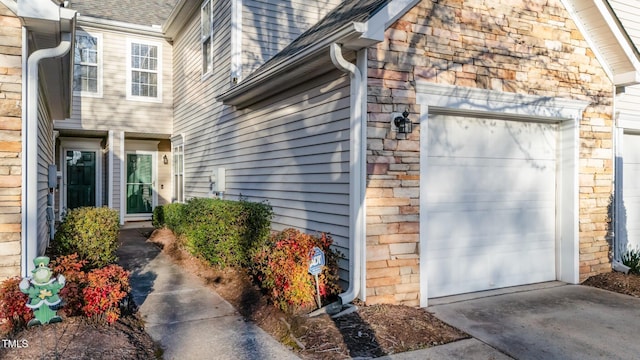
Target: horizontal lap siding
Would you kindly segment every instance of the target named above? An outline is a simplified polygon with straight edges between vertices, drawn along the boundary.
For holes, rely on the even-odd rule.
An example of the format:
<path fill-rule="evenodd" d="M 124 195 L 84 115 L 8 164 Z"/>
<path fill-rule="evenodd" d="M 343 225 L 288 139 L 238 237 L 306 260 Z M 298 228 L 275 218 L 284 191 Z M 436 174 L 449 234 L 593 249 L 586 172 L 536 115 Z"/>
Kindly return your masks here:
<path fill-rule="evenodd" d="M 334 72 L 252 107 L 253 111 L 226 117 L 219 130 L 215 144 L 215 154 L 217 165 L 227 168 L 227 196 L 236 198 L 240 196 L 248 197 L 252 201 L 268 201 L 274 210 L 273 228 L 296 227 L 308 233 L 329 232 L 342 253 L 348 254 L 349 218 L 349 116 L 349 80 Z"/>
<path fill-rule="evenodd" d="M 633 128 L 640 129 L 640 117 L 637 110 L 638 106 L 637 104 L 640 103 L 640 86 L 632 86 L 626 88 L 624 93 L 622 95 L 618 95 L 616 105 L 616 110 L 620 112 L 620 120 L 623 120 L 627 122 L 631 122 Z"/>
<path fill-rule="evenodd" d="M 48 165 L 54 163 L 53 123 L 49 116 L 44 98 L 41 92 L 38 104 L 38 151 L 37 190 L 37 218 L 38 224 L 37 237 L 37 251 L 38 255 L 43 254 L 49 242 L 49 226 L 47 222 L 47 196 L 49 192 L 48 183 Z"/>
<path fill-rule="evenodd" d="M 238 199 L 242 197 L 254 202 L 267 201 L 274 209 L 273 228 L 277 230 L 289 227 L 294 227 L 311 234 L 327 232 L 332 235 L 339 250 L 347 256 L 349 229 L 349 116 L 349 78 L 336 70 L 253 105 L 248 109 L 238 110 L 215 101 L 215 97 L 229 88 L 229 23 L 219 20 L 224 28 L 217 27 L 214 42 L 218 44 L 213 76 L 202 78 L 202 60 L 200 54 L 200 20 L 197 14 L 174 42 L 175 112 L 174 134 L 185 134 L 185 194 L 187 199 L 194 197 L 210 197 L 210 176 L 217 167 L 226 168 L 226 199 Z M 215 13 L 222 19 L 228 19 L 228 8 Z M 341 264 L 343 277 L 349 267 L 345 259 Z"/>
<path fill-rule="evenodd" d="M 295 0 L 277 1 L 243 0 L 242 48 L 243 56 L 243 76 L 246 76 L 285 47 L 293 40 L 317 22 L 341 2 L 337 0 L 319 0 L 299 1 Z"/>
<path fill-rule="evenodd" d="M 174 41 L 174 77 L 175 81 L 174 116 L 174 135 L 185 134 L 184 150 L 185 154 L 185 198 L 209 196 L 209 179 L 215 159 L 213 155 L 213 145 L 216 141 L 217 124 L 223 110 L 222 104 L 215 101 L 215 97 L 229 87 L 230 61 L 229 55 L 230 23 L 230 1 L 214 1 L 215 10 L 214 29 L 214 75 L 202 76 L 202 61 L 200 37 L 200 19 L 198 11 Z"/>
<path fill-rule="evenodd" d="M 173 81 L 172 76 L 172 44 L 158 38 L 134 35 L 85 27 L 81 27 L 80 30 L 93 34 L 102 34 L 103 78 L 103 94 L 101 98 L 82 96 L 74 96 L 72 114 L 70 119 L 56 122 L 56 129 L 110 130 L 162 134 L 171 134 L 172 128 Z M 134 41 L 160 43 L 162 47 L 162 102 L 131 101 L 126 99 L 127 85 L 127 39 Z"/>
<path fill-rule="evenodd" d="M 631 38 L 637 45 L 640 41 L 640 4 L 638 1 L 618 0 L 609 0 L 609 3 L 622 24 L 625 30 Z"/>

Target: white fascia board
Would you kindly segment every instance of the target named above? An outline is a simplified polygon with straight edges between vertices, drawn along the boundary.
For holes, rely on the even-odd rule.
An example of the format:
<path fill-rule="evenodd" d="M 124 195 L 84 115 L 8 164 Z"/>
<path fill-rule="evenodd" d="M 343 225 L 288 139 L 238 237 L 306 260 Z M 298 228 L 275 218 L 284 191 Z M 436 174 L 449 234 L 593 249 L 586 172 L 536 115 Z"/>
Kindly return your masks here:
<path fill-rule="evenodd" d="M 613 77 L 613 81 L 616 86 L 630 86 L 640 84 L 640 70 L 633 71 L 624 73 L 616 74 Z"/>
<path fill-rule="evenodd" d="M 78 24 L 82 26 L 89 26 L 107 30 L 119 31 L 120 32 L 125 31 L 132 34 L 153 36 L 156 37 L 164 37 L 161 26 L 147 26 L 111 20 L 107 20 L 88 16 L 78 15 Z"/>
<path fill-rule="evenodd" d="M 195 0 L 179 0 L 172 10 L 167 19 L 162 26 L 162 28 L 168 38 L 173 39 L 184 26 L 195 11 L 200 9 L 201 1 Z"/>
<path fill-rule="evenodd" d="M 390 2 L 367 21 L 366 26 L 367 29 L 360 38 L 373 40 L 379 42 L 384 41 L 384 33 L 388 27 L 392 24 L 417 4 L 421 0 L 394 0 Z"/>
<path fill-rule="evenodd" d="M 33 19 L 55 21 L 59 21 L 60 17 L 60 7 L 49 0 L 31 0 L 27 1 L 18 1 L 18 16 L 27 19 Z"/>

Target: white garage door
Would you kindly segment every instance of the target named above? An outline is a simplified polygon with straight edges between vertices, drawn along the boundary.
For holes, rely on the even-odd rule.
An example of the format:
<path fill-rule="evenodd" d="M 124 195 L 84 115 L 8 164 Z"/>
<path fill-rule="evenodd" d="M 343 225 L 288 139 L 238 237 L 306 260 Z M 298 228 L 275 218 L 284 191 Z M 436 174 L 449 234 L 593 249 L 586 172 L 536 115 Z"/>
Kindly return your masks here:
<path fill-rule="evenodd" d="M 620 235 L 622 240 L 622 244 L 626 244 L 633 248 L 640 247 L 640 135 L 629 134 L 625 134 L 623 138 L 623 210 L 622 215 L 626 220 L 626 226 L 623 221 L 623 227 Z"/>
<path fill-rule="evenodd" d="M 552 280 L 556 279 L 555 264 L 557 125 L 527 122 L 437 115 L 430 115 L 428 123 L 427 175 L 422 184 L 426 189 L 426 240 L 427 290 L 429 298 Z"/>

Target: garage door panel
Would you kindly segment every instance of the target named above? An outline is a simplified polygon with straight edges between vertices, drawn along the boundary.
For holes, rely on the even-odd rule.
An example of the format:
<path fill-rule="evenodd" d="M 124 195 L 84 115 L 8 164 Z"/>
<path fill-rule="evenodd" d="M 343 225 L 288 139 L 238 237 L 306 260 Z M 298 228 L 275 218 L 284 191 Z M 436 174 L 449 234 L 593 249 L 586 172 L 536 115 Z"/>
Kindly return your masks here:
<path fill-rule="evenodd" d="M 551 280 L 555 279 L 556 217 L 556 125 L 510 121 L 437 116 L 429 119 L 426 170 L 422 185 L 426 187 L 424 208 L 426 221 L 425 244 L 428 284 L 428 297 L 434 297 Z"/>
<path fill-rule="evenodd" d="M 501 197 L 508 193 L 517 194 L 537 199 L 544 194 L 549 194 L 548 188 L 555 188 L 555 162 L 551 161 L 537 162 L 533 164 L 527 161 L 507 161 L 500 159 L 464 159 L 454 158 L 450 159 L 428 157 L 428 172 L 425 180 L 435 189 L 429 193 L 439 196 L 446 194 L 458 195 L 462 188 L 465 194 L 473 193 L 484 194 L 497 194 Z M 542 179 L 546 180 L 545 184 L 539 184 Z M 552 192 L 549 196 L 556 197 Z M 543 185 L 544 191 L 539 190 Z"/>
<path fill-rule="evenodd" d="M 450 238 L 453 243 L 459 238 L 474 238 L 480 241 L 484 238 L 490 238 L 504 234 L 526 234 L 541 233 L 553 235 L 553 231 L 549 230 L 554 228 L 554 217 L 550 215 L 546 209 L 525 209 L 466 211 L 444 211 L 441 209 L 428 212 L 428 223 L 433 225 L 427 227 L 427 248 L 434 246 L 442 239 Z"/>
<path fill-rule="evenodd" d="M 556 160 L 555 146 L 557 125 L 553 124 L 534 123 L 461 117 L 434 116 L 429 122 L 439 122 L 438 127 L 430 127 L 428 135 L 430 157 L 440 157 L 499 158 L 511 159 L 548 160 Z M 500 139 L 499 143 L 477 134 L 486 134 L 492 138 Z"/>
<path fill-rule="evenodd" d="M 521 251 L 505 252 L 498 253 L 488 248 L 484 253 L 476 253 L 465 255 L 461 254 L 452 262 L 448 254 L 439 259 L 431 259 L 427 267 L 428 275 L 430 280 L 428 290 L 428 297 L 438 297 L 497 288 L 513 286 L 530 283 L 548 281 L 550 277 L 555 277 L 555 272 L 541 269 L 553 269 L 554 265 L 547 255 L 547 249 L 532 249 L 528 251 L 528 256 L 523 257 Z M 512 264 L 505 270 L 505 264 Z M 515 263 L 513 259 L 519 259 Z M 545 266 L 541 266 L 541 260 Z"/>
<path fill-rule="evenodd" d="M 536 233 L 523 236 L 518 235 L 512 236 L 509 234 L 486 237 L 486 241 L 479 243 L 475 237 L 455 237 L 454 245 L 447 247 L 436 245 L 427 249 L 430 253 L 429 259 L 435 259 L 462 256 L 466 257 L 471 256 L 478 255 L 485 252 L 492 252 L 496 254 L 538 251 L 546 251 L 555 248 L 555 242 L 547 240 L 550 233 Z"/>

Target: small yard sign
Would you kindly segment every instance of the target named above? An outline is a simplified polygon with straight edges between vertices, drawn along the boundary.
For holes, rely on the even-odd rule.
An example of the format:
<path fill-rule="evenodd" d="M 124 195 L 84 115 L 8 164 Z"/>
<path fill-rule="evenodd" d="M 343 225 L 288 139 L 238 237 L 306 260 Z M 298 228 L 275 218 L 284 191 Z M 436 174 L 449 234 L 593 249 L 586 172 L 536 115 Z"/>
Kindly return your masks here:
<path fill-rule="evenodd" d="M 314 247 L 312 251 L 310 265 L 309 263 L 309 268 L 308 272 L 312 275 L 319 275 L 322 271 L 322 269 L 325 264 L 325 255 L 323 251 L 318 247 Z"/>
<path fill-rule="evenodd" d="M 318 308 L 321 308 L 321 302 L 318 276 L 322 271 L 322 270 L 325 265 L 325 255 L 323 251 L 319 247 L 314 247 L 311 253 L 311 258 L 308 272 L 314 276 L 316 284 L 316 299 Z"/>

